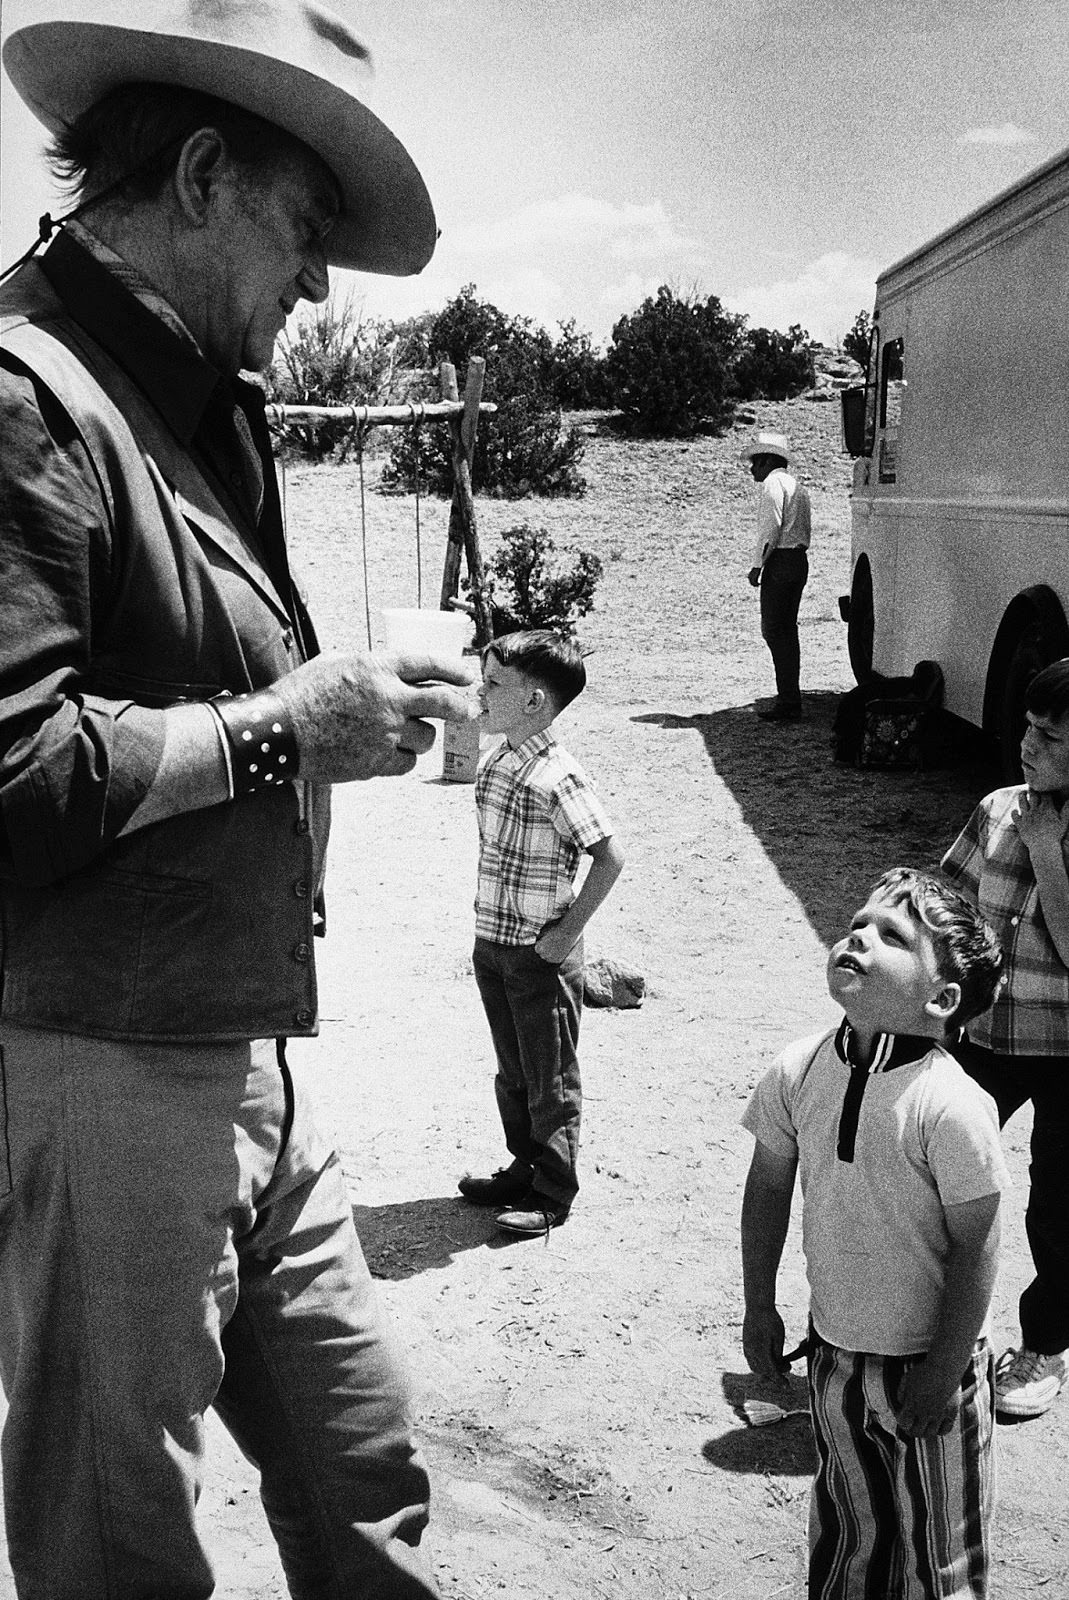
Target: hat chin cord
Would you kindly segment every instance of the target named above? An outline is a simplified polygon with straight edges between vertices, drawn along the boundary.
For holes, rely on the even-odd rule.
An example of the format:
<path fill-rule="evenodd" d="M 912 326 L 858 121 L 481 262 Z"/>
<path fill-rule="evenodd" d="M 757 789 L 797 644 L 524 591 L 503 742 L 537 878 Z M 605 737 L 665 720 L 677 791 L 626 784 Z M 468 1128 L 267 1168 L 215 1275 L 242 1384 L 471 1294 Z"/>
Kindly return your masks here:
<path fill-rule="evenodd" d="M 0 272 L 0 284 L 34 256 L 40 247 L 51 239 L 54 232 L 68 222 L 79 218 L 88 210 L 115 193 L 140 173 L 149 169 L 173 148 L 179 148 L 184 141 L 184 137 L 179 140 L 173 140 L 162 146 L 143 161 L 83 201 L 71 211 L 56 220 L 48 211 L 40 217 L 38 224 L 38 236 L 28 250 L 7 268 Z"/>

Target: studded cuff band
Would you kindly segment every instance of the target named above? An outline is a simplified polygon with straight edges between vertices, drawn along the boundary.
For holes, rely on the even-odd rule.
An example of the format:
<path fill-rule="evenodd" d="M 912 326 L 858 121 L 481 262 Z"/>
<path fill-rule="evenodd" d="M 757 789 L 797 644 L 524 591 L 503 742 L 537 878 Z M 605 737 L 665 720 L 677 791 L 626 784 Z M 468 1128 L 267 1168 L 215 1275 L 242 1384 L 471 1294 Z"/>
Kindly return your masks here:
<path fill-rule="evenodd" d="M 247 694 L 217 697 L 209 703 L 224 733 L 228 749 L 232 798 L 295 779 L 298 772 L 298 746 L 292 720 L 282 701 L 270 690 L 260 690 Z"/>

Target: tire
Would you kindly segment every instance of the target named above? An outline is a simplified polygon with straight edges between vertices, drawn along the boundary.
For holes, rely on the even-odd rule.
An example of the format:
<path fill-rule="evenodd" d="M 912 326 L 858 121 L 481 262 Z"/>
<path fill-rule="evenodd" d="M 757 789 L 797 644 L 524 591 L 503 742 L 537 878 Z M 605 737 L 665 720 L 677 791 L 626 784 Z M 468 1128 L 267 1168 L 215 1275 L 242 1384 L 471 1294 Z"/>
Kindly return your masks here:
<path fill-rule="evenodd" d="M 851 592 L 847 638 L 849 659 L 857 683 L 862 684 L 870 680 L 873 674 L 874 618 L 874 601 L 870 567 L 866 559 L 862 558 L 855 569 Z"/>
<path fill-rule="evenodd" d="M 1007 657 L 999 688 L 996 706 L 994 731 L 1000 768 L 1006 783 L 1020 783 L 1022 779 L 1020 748 L 1026 724 L 1025 698 L 1029 686 L 1039 671 L 1059 657 L 1060 650 L 1050 637 L 1038 613 L 1033 611 L 1024 617 Z"/>

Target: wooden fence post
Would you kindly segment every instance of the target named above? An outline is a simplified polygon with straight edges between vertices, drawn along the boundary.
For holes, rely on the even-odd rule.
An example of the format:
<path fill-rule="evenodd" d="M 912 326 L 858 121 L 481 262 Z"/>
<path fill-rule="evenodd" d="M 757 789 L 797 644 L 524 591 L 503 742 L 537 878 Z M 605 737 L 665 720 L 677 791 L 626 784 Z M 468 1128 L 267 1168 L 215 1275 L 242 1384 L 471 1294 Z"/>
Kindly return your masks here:
<path fill-rule="evenodd" d="M 451 610 L 450 601 L 458 594 L 461 551 L 466 555 L 475 621 L 475 642 L 480 649 L 492 639 L 492 623 L 485 585 L 485 572 L 478 538 L 471 479 L 471 470 L 485 369 L 485 358 L 472 357 L 469 362 L 462 412 L 450 420 L 452 440 L 453 493 L 450 511 L 448 539 L 441 594 L 441 608 Z M 451 363 L 443 362 L 439 368 L 441 391 L 444 399 L 455 401 L 459 399 L 455 369 Z"/>

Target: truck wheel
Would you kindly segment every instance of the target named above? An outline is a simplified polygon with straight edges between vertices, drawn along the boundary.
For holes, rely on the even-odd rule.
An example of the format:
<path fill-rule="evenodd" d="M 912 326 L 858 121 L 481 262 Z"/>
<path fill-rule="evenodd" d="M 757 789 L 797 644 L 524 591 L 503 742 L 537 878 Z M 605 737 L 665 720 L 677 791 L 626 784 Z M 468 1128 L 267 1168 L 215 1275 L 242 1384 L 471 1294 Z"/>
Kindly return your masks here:
<path fill-rule="evenodd" d="M 867 682 L 873 676 L 874 603 L 871 573 L 867 560 L 862 558 L 855 569 L 850 598 L 847 640 L 850 664 L 858 685 Z"/>
<path fill-rule="evenodd" d="M 1021 783 L 1020 747 L 1026 724 L 1025 695 L 1035 675 L 1058 657 L 1058 652 L 1049 639 L 1038 614 L 1033 614 L 1024 622 L 1006 661 L 997 708 L 995 730 L 1000 768 L 1007 783 Z"/>

